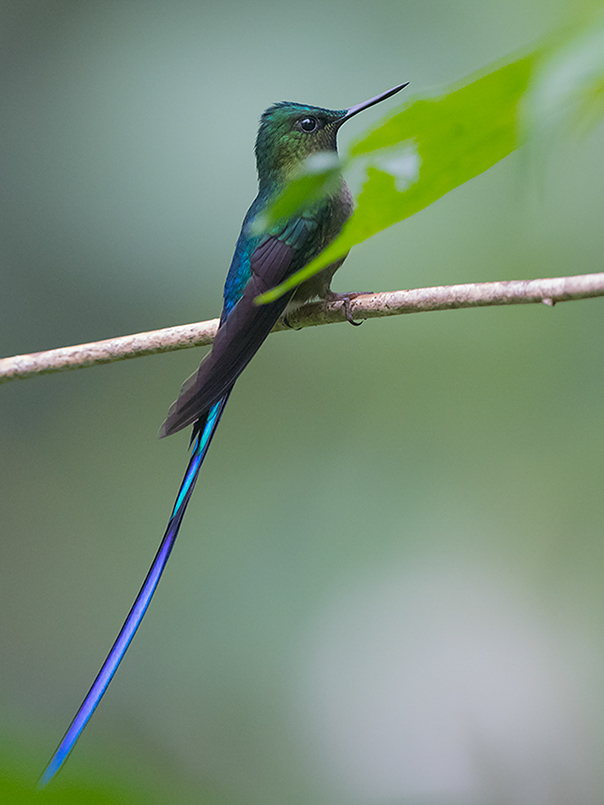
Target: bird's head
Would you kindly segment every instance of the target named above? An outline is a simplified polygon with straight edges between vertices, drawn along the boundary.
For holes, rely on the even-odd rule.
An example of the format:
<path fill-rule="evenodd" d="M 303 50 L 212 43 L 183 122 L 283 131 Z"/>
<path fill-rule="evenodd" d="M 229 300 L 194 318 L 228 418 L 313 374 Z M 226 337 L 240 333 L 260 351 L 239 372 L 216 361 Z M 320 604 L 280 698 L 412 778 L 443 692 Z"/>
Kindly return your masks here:
<path fill-rule="evenodd" d="M 291 178 L 309 156 L 316 153 L 337 150 L 336 138 L 339 127 L 347 120 L 361 111 L 393 95 L 408 85 L 402 84 L 367 101 L 347 109 L 336 110 L 290 102 L 275 103 L 262 114 L 255 149 L 259 181 L 286 181 Z"/>

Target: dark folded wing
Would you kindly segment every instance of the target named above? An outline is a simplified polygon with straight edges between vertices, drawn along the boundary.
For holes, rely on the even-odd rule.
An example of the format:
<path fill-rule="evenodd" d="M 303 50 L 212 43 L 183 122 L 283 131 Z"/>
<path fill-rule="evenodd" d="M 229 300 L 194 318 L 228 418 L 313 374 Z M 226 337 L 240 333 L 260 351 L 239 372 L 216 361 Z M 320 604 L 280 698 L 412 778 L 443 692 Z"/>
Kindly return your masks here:
<path fill-rule="evenodd" d="M 256 305 L 253 300 L 260 294 L 277 285 L 307 261 L 300 259 L 307 236 L 316 226 L 312 219 L 302 217 L 288 222 L 279 233 L 265 237 L 251 255 L 250 261 L 251 275 L 242 295 L 220 327 L 211 350 L 195 373 L 185 381 L 178 398 L 169 409 L 168 415 L 160 430 L 160 436 L 167 436 L 193 423 L 229 390 L 269 333 L 283 312 L 291 296 L 287 294 L 274 302 L 264 305 Z"/>

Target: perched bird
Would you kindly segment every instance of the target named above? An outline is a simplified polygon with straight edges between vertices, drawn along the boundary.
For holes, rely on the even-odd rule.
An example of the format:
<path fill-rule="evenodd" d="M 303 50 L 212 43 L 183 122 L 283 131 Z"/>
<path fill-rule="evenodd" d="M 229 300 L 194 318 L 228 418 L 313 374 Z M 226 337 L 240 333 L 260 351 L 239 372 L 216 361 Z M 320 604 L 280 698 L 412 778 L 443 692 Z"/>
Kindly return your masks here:
<path fill-rule="evenodd" d="M 94 682 L 40 780 L 40 787 L 45 786 L 61 767 L 98 704 L 125 654 L 147 609 L 169 557 L 205 456 L 235 382 L 287 307 L 315 297 L 343 300 L 350 322 L 349 301 L 356 294 L 336 294 L 330 290 L 331 279 L 345 258 L 340 259 L 274 302 L 260 306 L 254 301 L 258 295 L 277 285 L 314 259 L 337 235 L 353 209 L 352 196 L 341 174 L 325 196 L 314 200 L 291 217 L 280 221 L 267 232 L 256 235 L 252 222 L 268 208 L 302 167 L 306 159 L 316 153 L 337 151 L 336 136 L 341 125 L 355 115 L 402 90 L 408 84 L 401 84 L 362 103 L 344 110 L 333 110 L 290 102 L 276 103 L 263 113 L 255 145 L 259 191 L 244 220 L 224 288 L 224 303 L 218 331 L 211 351 L 194 374 L 185 382 L 160 431 L 160 436 L 168 436 L 192 424 L 192 454 L 163 538 L 146 578 L 114 644 Z"/>

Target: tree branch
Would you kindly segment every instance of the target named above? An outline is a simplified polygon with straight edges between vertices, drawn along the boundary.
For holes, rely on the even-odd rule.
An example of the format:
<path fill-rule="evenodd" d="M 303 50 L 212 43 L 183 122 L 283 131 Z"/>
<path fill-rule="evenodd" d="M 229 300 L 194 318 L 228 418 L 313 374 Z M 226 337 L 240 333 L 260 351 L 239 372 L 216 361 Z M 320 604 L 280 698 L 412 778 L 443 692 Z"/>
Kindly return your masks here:
<path fill-rule="evenodd" d="M 556 302 L 604 296 L 604 273 L 590 274 L 556 278 L 457 285 L 360 295 L 351 301 L 350 308 L 354 318 L 358 320 L 426 311 L 515 304 L 544 303 L 552 307 Z M 32 376 L 76 369 L 158 353 L 206 345 L 212 342 L 218 326 L 218 318 L 203 322 L 173 327 L 85 344 L 0 359 L 0 383 Z M 315 302 L 303 306 L 287 317 L 290 327 L 299 328 L 346 321 L 342 302 Z M 275 327 L 274 331 L 289 329 L 281 320 Z"/>

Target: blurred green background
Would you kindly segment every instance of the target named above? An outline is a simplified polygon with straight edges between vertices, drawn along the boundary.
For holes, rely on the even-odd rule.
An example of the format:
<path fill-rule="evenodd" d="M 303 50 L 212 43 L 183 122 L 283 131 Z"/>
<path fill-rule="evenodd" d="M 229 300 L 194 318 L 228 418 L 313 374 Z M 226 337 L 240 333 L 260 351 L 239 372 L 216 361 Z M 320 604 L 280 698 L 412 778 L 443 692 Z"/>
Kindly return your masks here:
<path fill-rule="evenodd" d="M 123 666 L 60 777 L 36 802 L 504 804 L 599 803 L 604 797 L 604 584 L 603 493 L 604 469 L 602 300 L 561 304 L 436 313 L 273 335 L 238 383 L 218 431 L 165 578 Z M 91 2 L 15 2 L 0 5 L 2 142 L 0 354 L 11 355 L 214 317 L 220 310 L 222 285 L 243 216 L 256 191 L 253 146 L 258 116 L 271 102 L 286 99 L 341 108 L 407 79 L 417 93 L 440 87 L 531 44 L 568 20 L 583 5 L 565 0 L 374 0 Z M 155 433 L 178 389 L 204 353 L 196 350 L 4 385 L 0 391 L 0 501 L 2 521 L 0 588 L 0 801 L 24 801 L 102 662 L 154 555 L 186 463 L 187 435 L 159 442 Z M 604 126 L 583 138 L 559 142 L 534 165 L 522 151 L 410 220 L 355 248 L 334 282 L 336 290 L 376 290 L 600 271 L 603 248 Z M 340 135 L 344 144 L 388 110 L 378 106 L 355 119 Z"/>

